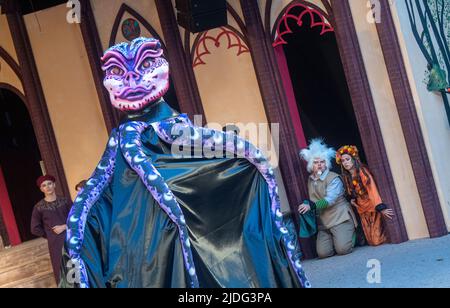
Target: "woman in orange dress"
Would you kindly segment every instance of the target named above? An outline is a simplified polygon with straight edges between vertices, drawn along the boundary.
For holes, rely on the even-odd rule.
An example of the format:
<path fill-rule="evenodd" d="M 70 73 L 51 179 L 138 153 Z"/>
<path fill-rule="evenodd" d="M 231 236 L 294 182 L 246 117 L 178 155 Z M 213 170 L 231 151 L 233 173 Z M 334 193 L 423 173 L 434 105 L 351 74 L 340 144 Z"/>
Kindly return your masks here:
<path fill-rule="evenodd" d="M 377 246 L 385 243 L 387 239 L 383 222 L 382 217 L 392 219 L 394 212 L 383 203 L 372 175 L 366 166 L 361 163 L 359 158 L 357 146 L 343 146 L 337 151 L 336 158 L 337 164 L 341 165 L 342 175 L 347 193 L 351 199 L 351 204 L 356 208 L 361 219 L 361 224 L 368 243 L 370 246 Z"/>

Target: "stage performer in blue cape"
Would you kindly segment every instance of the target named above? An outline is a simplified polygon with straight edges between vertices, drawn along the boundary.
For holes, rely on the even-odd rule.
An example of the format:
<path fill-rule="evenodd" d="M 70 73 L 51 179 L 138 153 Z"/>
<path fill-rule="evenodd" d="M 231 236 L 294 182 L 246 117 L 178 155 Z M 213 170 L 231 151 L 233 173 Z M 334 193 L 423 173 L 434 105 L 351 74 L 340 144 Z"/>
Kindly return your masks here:
<path fill-rule="evenodd" d="M 251 144 L 233 134 L 194 126 L 184 114 L 179 114 L 168 106 L 163 97 L 169 87 L 169 68 L 159 41 L 155 39 L 139 38 L 129 43 L 121 43 L 108 49 L 102 59 L 105 75 L 104 84 L 109 92 L 112 105 L 127 114 L 118 127 L 112 131 L 104 154 L 94 173 L 77 196 L 67 222 L 68 227 L 63 264 L 62 287 L 295 287 L 310 287 L 300 262 L 301 255 L 295 234 L 284 225 L 274 172 L 260 151 Z M 220 153 L 220 158 L 212 157 L 211 152 Z M 223 157 L 223 146 L 230 155 Z"/>

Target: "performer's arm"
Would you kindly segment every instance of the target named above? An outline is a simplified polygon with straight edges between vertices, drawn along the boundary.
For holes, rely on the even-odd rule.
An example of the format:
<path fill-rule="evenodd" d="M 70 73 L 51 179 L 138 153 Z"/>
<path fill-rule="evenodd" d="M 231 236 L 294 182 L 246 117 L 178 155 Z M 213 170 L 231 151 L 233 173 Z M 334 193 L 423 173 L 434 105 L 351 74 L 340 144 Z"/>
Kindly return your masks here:
<path fill-rule="evenodd" d="M 35 207 L 34 208 L 32 213 L 31 224 L 31 233 L 37 236 L 46 238 L 46 236 L 44 228 L 42 224 L 42 216 L 40 211 Z"/>
<path fill-rule="evenodd" d="M 332 181 L 330 182 L 327 188 L 326 195 L 324 199 L 320 200 L 315 203 L 317 209 L 322 210 L 334 205 L 339 197 L 345 193 L 345 190 L 342 181 L 339 177 L 337 177 Z"/>

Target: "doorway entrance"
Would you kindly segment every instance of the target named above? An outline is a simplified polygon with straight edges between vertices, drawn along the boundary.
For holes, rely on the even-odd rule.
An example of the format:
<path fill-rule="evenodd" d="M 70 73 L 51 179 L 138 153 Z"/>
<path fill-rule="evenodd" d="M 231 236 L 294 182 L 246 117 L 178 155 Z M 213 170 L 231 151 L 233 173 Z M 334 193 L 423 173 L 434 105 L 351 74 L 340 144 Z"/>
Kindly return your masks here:
<path fill-rule="evenodd" d="M 294 131 L 300 148 L 305 148 L 310 140 L 316 138 L 323 138 L 326 144 L 336 149 L 344 145 L 357 145 L 362 162 L 367 161 L 358 124 L 339 49 L 333 22 L 325 12 L 317 6 L 309 5 L 304 1 L 293 1 L 279 16 L 272 33 L 273 44 L 279 70 L 282 78 Z M 316 257 L 315 239 L 299 239 L 306 259 Z M 364 243 L 362 230 L 358 230 L 358 244 Z M 333 164 L 333 171 L 341 172 L 339 167 Z"/>
<path fill-rule="evenodd" d="M 42 173 L 40 165 L 41 157 L 36 138 L 28 111 L 22 98 L 11 90 L 0 87 L 0 131 L 2 132 L 0 136 L 0 164 L 3 179 L 1 182 L 3 194 L 7 194 L 7 196 L 2 196 L 2 200 L 9 199 L 13 215 L 7 216 L 3 214 L 3 219 L 6 226 L 16 225 L 21 241 L 23 242 L 36 238 L 31 234 L 30 227 L 31 216 L 34 205 L 43 197 L 39 190 L 35 185 L 35 181 Z"/>
<path fill-rule="evenodd" d="M 349 144 L 356 145 L 360 151 L 361 160 L 366 161 L 360 133 L 356 118 L 333 27 L 326 20 L 320 12 L 298 3 L 289 7 L 279 21 L 274 46 L 288 97 L 291 101 L 290 110 L 299 143 L 303 148 L 312 138 L 323 138 L 328 145 L 333 147 L 337 150 L 340 146 Z"/>

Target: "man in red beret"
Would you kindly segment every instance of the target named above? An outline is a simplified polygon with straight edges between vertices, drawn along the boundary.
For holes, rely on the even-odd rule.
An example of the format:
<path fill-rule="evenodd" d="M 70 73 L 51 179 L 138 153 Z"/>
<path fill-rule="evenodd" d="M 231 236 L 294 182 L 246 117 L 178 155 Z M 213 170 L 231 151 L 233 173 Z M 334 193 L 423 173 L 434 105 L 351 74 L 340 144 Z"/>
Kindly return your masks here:
<path fill-rule="evenodd" d="M 55 190 L 56 186 L 54 177 L 50 175 L 46 175 L 38 178 L 36 183 L 40 190 L 44 193 L 45 197 L 34 206 L 31 222 L 31 231 L 35 236 L 43 237 L 47 239 L 54 274 L 57 285 L 60 279 L 60 267 L 62 255 L 62 250 L 66 233 L 66 222 L 72 203 L 66 198 L 57 196 Z"/>

